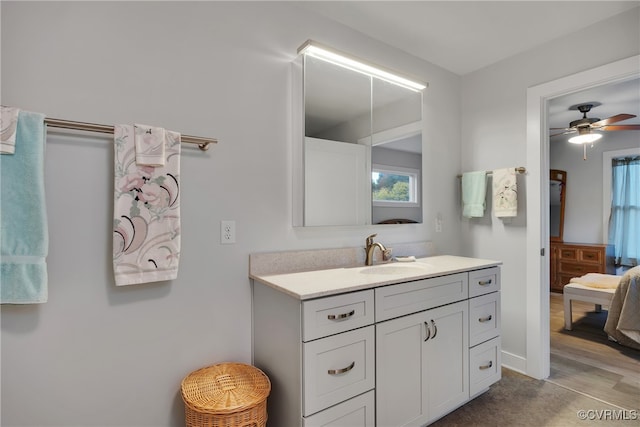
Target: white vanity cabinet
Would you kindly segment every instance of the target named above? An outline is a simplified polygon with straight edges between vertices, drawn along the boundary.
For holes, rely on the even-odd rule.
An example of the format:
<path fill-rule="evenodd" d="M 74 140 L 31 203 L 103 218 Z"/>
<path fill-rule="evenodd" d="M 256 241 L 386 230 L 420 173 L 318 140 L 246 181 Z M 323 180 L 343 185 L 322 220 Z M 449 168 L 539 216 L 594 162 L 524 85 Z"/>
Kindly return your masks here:
<path fill-rule="evenodd" d="M 310 426 L 374 427 L 375 347 L 374 306 L 374 290 L 368 290 L 303 301 L 259 283 L 254 283 L 253 337 L 254 363 L 264 371 L 270 379 L 272 388 L 268 403 L 269 426 Z"/>
<path fill-rule="evenodd" d="M 469 272 L 469 311 L 470 381 L 470 397 L 472 398 L 487 390 L 490 385 L 500 380 L 501 376 L 501 342 L 500 338 L 501 328 L 500 303 L 500 268 L 495 267 L 486 269 Z"/>
<path fill-rule="evenodd" d="M 272 388 L 268 401 L 268 425 L 280 427 L 381 427 L 424 426 L 440 418 L 485 390 L 500 378 L 500 262 L 457 257 L 429 258 L 432 274 L 397 278 L 382 274 L 372 280 L 366 269 L 340 269 L 266 276 L 253 275 L 253 363 L 270 377 Z M 312 293 L 308 289 L 320 289 L 319 280 L 331 280 L 335 289 Z M 347 287 L 351 280 L 355 287 Z"/>
<path fill-rule="evenodd" d="M 376 323 L 376 405 L 378 426 L 421 426 L 440 417 L 469 400 L 468 301 L 468 280 L 469 274 L 465 272 L 376 288 Z"/>
<path fill-rule="evenodd" d="M 467 312 L 467 300 L 451 304 L 384 322 L 376 325 L 376 342 L 377 350 L 376 384 L 377 426 L 422 426 L 466 402 L 469 398 Z"/>

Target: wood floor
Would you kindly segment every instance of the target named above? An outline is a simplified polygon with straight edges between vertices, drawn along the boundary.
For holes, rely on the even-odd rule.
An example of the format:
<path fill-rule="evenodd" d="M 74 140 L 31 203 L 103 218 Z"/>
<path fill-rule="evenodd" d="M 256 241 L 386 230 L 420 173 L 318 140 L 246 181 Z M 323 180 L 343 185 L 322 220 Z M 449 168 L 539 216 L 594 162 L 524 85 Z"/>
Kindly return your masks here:
<path fill-rule="evenodd" d="M 563 298 L 561 294 L 552 293 L 550 297 L 550 321 L 551 373 L 549 381 L 570 389 L 575 390 L 619 407 L 630 410 L 640 410 L 640 351 L 625 347 L 608 340 L 607 335 L 603 330 L 607 314 L 606 310 L 596 314 L 593 304 L 573 301 L 573 331 L 564 330 Z"/>

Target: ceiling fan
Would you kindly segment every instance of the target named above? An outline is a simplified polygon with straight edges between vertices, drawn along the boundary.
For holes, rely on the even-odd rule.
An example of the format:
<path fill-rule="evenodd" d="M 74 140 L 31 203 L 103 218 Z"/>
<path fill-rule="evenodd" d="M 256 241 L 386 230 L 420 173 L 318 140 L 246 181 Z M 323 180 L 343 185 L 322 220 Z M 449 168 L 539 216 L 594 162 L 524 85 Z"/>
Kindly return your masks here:
<path fill-rule="evenodd" d="M 587 113 L 594 107 L 594 104 L 582 104 L 575 107 L 584 115 L 581 119 L 571 121 L 568 128 L 550 128 L 551 131 L 558 130 L 562 130 L 562 132 L 551 134 L 550 137 L 567 134 L 577 133 L 577 135 L 569 138 L 568 142 L 578 144 L 584 144 L 584 158 L 586 161 L 586 144 L 594 142 L 601 138 L 602 134 L 593 132 L 594 130 L 601 131 L 612 131 L 635 130 L 640 130 L 640 124 L 633 124 L 613 125 L 615 123 L 636 117 L 636 115 L 630 114 L 618 114 L 605 119 L 591 117 L 587 117 Z"/>
<path fill-rule="evenodd" d="M 551 137 L 559 135 L 568 134 L 578 132 L 578 136 L 591 134 L 592 130 L 605 131 L 636 130 L 640 130 L 640 124 L 614 125 L 612 124 L 635 117 L 637 116 L 630 114 L 618 114 L 605 119 L 593 118 L 586 117 L 594 105 L 592 104 L 583 104 L 576 107 L 583 115 L 582 119 L 571 121 L 568 128 L 550 128 L 550 130 L 562 130 L 563 132 L 552 134 Z M 594 142 L 585 137 L 586 141 L 580 141 L 579 139 L 574 143 Z"/>

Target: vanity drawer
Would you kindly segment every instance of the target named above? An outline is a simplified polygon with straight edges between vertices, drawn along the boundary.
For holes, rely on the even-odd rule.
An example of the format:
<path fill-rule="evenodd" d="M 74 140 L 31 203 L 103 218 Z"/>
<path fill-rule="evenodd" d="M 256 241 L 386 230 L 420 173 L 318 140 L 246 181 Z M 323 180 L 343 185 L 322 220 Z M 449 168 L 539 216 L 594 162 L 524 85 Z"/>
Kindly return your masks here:
<path fill-rule="evenodd" d="M 500 271 L 499 267 L 486 268 L 488 269 L 477 270 L 469 272 L 469 297 L 473 297 L 497 291 L 500 289 Z"/>
<path fill-rule="evenodd" d="M 317 340 L 303 344 L 303 416 L 308 416 L 374 388 L 375 382 L 375 364 L 374 325 Z"/>
<path fill-rule="evenodd" d="M 371 391 L 334 406 L 304 419 L 303 423 L 303 427 L 375 427 L 375 401 L 374 390 Z"/>
<path fill-rule="evenodd" d="M 470 367 L 470 395 L 472 398 L 477 394 L 483 391 L 491 385 L 500 380 L 501 376 L 501 357 L 500 344 L 501 346 L 500 336 L 478 345 L 470 349 L 470 355 L 469 359 Z"/>
<path fill-rule="evenodd" d="M 379 322 L 439 306 L 463 300 L 468 298 L 468 273 L 459 273 L 446 276 L 420 280 L 376 288 L 375 293 L 375 320 Z"/>
<path fill-rule="evenodd" d="M 302 305 L 302 340 L 305 342 L 346 331 L 373 324 L 374 320 L 374 290 L 367 290 L 352 293 L 304 301 Z"/>
<path fill-rule="evenodd" d="M 469 335 L 470 333 L 469 345 L 474 346 L 478 344 L 500 335 L 501 330 L 500 315 L 500 292 L 492 293 L 469 299 Z"/>

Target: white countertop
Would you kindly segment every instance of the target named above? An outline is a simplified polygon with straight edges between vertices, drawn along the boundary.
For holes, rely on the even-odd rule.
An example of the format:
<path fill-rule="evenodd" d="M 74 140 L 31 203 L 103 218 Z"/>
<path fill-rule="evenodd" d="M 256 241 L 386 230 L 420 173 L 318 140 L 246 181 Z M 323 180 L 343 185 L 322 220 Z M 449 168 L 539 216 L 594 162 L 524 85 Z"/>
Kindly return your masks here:
<path fill-rule="evenodd" d="M 445 255 L 419 258 L 414 262 L 397 262 L 367 266 L 363 266 L 348 268 L 339 268 L 280 274 L 250 275 L 252 279 L 299 299 L 303 300 L 327 296 L 359 290 L 374 288 L 378 286 L 399 283 L 406 281 L 440 276 L 470 270 L 486 268 L 501 265 L 501 261 Z"/>

